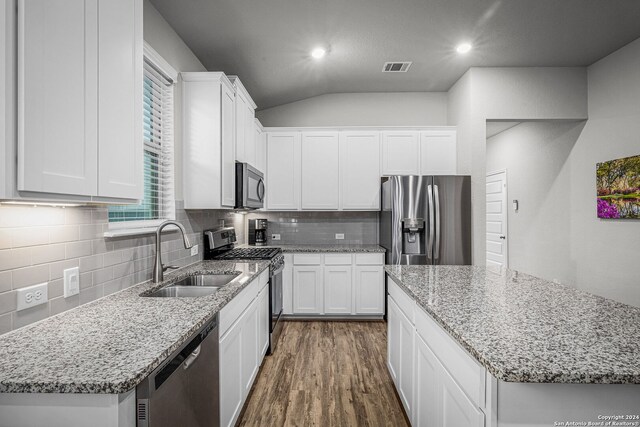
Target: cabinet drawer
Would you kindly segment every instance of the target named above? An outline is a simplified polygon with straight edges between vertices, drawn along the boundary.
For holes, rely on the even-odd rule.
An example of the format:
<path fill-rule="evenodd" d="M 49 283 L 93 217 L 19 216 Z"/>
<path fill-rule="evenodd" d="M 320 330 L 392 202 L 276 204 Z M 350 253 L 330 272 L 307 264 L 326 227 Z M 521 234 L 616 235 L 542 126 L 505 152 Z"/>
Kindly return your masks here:
<path fill-rule="evenodd" d="M 356 259 L 356 265 L 384 265 L 384 253 L 362 253 L 355 255 Z"/>
<path fill-rule="evenodd" d="M 293 265 L 321 265 L 321 259 L 322 255 L 318 253 L 316 254 L 294 254 L 293 259 Z"/>
<path fill-rule="evenodd" d="M 259 277 L 255 279 L 244 289 L 237 295 L 220 311 L 219 322 L 220 327 L 219 332 L 221 338 L 225 333 L 236 321 L 244 311 L 248 307 L 268 281 L 269 277 L 269 273 L 268 269 L 261 273 Z"/>
<path fill-rule="evenodd" d="M 440 327 L 422 308 L 418 307 L 415 311 L 415 317 L 417 333 L 427 344 L 445 368 L 451 377 L 474 405 L 480 408 L 484 408 L 485 398 L 485 369 Z"/>
<path fill-rule="evenodd" d="M 324 265 L 352 265 L 352 254 L 325 254 L 324 259 Z"/>
<path fill-rule="evenodd" d="M 415 302 L 395 283 L 391 277 L 387 276 L 388 278 L 388 293 L 394 300 L 398 306 L 405 315 L 411 322 L 413 324 L 415 324 Z"/>

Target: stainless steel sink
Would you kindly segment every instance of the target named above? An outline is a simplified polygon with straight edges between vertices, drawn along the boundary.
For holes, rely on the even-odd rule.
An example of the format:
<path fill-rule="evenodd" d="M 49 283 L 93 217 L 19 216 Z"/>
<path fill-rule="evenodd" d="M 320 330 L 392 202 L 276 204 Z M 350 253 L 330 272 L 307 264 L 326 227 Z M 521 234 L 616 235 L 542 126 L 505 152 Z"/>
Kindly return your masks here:
<path fill-rule="evenodd" d="M 210 295 L 216 292 L 222 287 L 234 280 L 238 276 L 235 274 L 213 274 L 209 275 L 197 275 L 185 277 L 179 281 L 150 293 L 142 296 L 149 297 L 197 297 Z"/>

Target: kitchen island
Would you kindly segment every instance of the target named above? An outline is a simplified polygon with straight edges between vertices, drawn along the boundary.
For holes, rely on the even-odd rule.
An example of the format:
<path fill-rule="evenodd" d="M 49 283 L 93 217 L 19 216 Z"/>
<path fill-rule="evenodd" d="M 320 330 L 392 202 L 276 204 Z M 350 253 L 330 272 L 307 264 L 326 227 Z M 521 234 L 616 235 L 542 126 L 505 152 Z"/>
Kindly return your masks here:
<path fill-rule="evenodd" d="M 633 307 L 512 270 L 495 270 L 473 266 L 385 266 L 388 277 L 389 369 L 413 425 L 500 426 L 547 426 L 557 422 L 607 422 L 602 417 L 624 414 L 632 424 L 640 411 L 640 308 Z"/>
<path fill-rule="evenodd" d="M 1 336 L 0 341 L 0 426 L 35 425 L 74 425 L 135 426 L 135 387 L 211 319 L 232 303 L 244 290 L 267 286 L 269 263 L 264 261 L 252 262 L 202 261 L 168 274 L 162 283 L 146 282 Z M 233 274 L 237 277 L 212 295 L 194 298 L 154 298 L 145 296 L 155 290 L 172 284 L 186 277 L 200 274 Z"/>

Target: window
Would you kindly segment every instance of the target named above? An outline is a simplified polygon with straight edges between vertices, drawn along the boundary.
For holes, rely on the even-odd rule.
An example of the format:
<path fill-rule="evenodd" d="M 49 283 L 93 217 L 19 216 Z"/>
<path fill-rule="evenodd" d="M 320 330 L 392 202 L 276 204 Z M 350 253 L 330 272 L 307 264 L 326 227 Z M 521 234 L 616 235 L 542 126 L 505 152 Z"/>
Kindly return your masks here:
<path fill-rule="evenodd" d="M 174 108 L 174 89 L 177 73 L 149 46 L 145 44 L 143 88 L 143 110 L 144 178 L 144 196 L 140 204 L 136 205 L 110 206 L 108 212 L 110 229 L 154 227 L 166 219 L 175 219 L 174 166 L 173 112 Z"/>

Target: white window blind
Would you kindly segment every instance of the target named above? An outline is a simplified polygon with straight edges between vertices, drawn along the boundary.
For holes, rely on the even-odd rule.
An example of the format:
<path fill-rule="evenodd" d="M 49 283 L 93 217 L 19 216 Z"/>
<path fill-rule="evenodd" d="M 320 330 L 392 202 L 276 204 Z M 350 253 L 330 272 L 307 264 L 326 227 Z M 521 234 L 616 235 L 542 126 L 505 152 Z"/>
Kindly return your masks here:
<path fill-rule="evenodd" d="M 173 116 L 174 102 L 174 81 L 163 73 L 146 56 L 144 62 L 143 99 L 144 189 L 144 197 L 139 205 L 111 206 L 109 210 L 109 221 L 114 225 L 136 227 L 153 226 L 165 219 L 175 219 L 174 166 Z"/>

